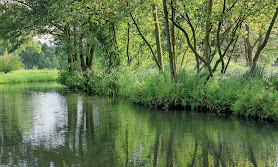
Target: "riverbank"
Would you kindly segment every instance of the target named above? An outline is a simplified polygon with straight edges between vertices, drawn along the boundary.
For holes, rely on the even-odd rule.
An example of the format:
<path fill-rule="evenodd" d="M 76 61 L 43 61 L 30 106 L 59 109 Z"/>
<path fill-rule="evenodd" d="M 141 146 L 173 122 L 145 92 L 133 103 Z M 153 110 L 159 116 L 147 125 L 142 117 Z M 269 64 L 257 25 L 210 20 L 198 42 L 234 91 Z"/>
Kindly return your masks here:
<path fill-rule="evenodd" d="M 248 68 L 238 67 L 231 69 L 226 75 L 217 74 L 205 84 L 207 73 L 203 72 L 199 74 L 189 69 L 179 72 L 175 80 L 175 84 L 172 84 L 169 72 L 161 73 L 153 69 L 125 69 L 113 71 L 109 74 L 101 73 L 77 73 L 72 74 L 65 72 L 60 72 L 59 82 L 71 89 L 83 90 L 93 94 L 103 95 L 124 96 L 130 98 L 133 102 L 148 106 L 165 108 L 172 107 L 181 107 L 199 111 L 213 112 L 219 114 L 228 112 L 234 115 L 239 115 L 243 116 L 278 121 L 278 74 L 277 69 L 271 68 L 258 70 L 254 76 L 249 75 Z"/>
<path fill-rule="evenodd" d="M 20 83 L 31 82 L 37 82 L 50 81 L 54 81 L 57 79 L 58 75 L 58 70 L 54 69 L 52 70 L 48 70 L 44 69 L 42 70 L 21 70 L 13 71 L 9 73 L 5 74 L 6 73 L 0 73 L 0 84 Z"/>

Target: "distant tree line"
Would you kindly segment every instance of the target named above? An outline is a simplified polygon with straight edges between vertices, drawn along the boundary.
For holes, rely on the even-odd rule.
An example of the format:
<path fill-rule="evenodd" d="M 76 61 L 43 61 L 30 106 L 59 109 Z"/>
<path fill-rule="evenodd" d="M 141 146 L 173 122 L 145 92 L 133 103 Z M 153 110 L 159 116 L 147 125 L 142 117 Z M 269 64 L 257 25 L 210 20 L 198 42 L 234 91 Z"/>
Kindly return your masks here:
<path fill-rule="evenodd" d="M 41 45 L 41 50 L 37 50 L 33 47 L 26 47 L 26 49 L 21 51 L 19 54 L 19 55 L 21 58 L 25 69 L 29 69 L 36 68 L 40 69 L 47 68 L 62 68 L 65 63 L 67 62 L 63 61 L 63 56 L 59 53 L 56 51 L 54 46 L 49 46 L 46 44 L 38 44 Z"/>

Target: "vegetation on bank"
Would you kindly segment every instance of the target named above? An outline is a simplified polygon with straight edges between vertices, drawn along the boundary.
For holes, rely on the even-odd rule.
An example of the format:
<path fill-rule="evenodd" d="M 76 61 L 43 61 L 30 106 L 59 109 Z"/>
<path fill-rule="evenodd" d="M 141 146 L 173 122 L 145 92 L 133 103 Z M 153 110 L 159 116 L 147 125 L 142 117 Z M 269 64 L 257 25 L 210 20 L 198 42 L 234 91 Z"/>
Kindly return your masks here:
<path fill-rule="evenodd" d="M 173 0 L 153 1 L 112 1 L 108 3 L 104 1 L 73 1 L 66 0 L 57 2 L 45 0 L 35 3 L 31 0 L 23 3 L 19 1 L 0 4 L 0 8 L 5 12 L 0 13 L 0 19 L 4 25 L 0 33 L 0 52 L 6 50 L 10 53 L 15 52 L 30 36 L 45 33 L 55 41 L 55 49 L 46 48 L 43 55 L 31 48 L 24 50 L 20 55 L 26 68 L 38 67 L 44 69 L 46 64 L 52 65 L 60 60 L 60 67 L 66 66 L 67 68 L 59 74 L 59 83 L 74 89 L 82 89 L 91 93 L 109 95 L 121 95 L 129 97 L 132 101 L 146 105 L 162 107 L 184 106 L 194 109 L 215 111 L 219 113 L 229 111 L 234 114 L 271 119 L 277 119 L 277 73 L 258 68 L 259 65 L 277 64 L 278 60 L 277 39 L 277 30 L 278 4 L 269 0 L 243 1 L 184 0 L 180 1 Z M 244 64 L 240 69 L 229 67 L 236 62 Z M 58 52 L 59 59 L 54 59 L 54 50 Z M 192 68 L 183 69 L 191 64 Z"/>
<path fill-rule="evenodd" d="M 54 81 L 57 79 L 58 75 L 58 70 L 55 69 L 51 70 L 46 69 L 42 70 L 37 70 L 33 69 L 35 70 L 21 70 L 13 71 L 9 73 L 5 74 L 6 73 L 0 73 L 0 84 L 16 83 L 33 82 L 50 81 Z"/>
<path fill-rule="evenodd" d="M 266 119 L 278 120 L 278 74 L 277 69 L 273 68 L 259 69 L 252 77 L 248 68 L 238 67 L 233 69 L 225 75 L 218 74 L 206 83 L 207 72 L 205 71 L 198 74 L 193 70 L 188 69 L 179 72 L 173 85 L 169 72 L 161 73 L 154 69 L 150 70 L 145 68 L 133 69 L 123 69 L 109 73 L 111 74 L 99 73 L 82 73 L 78 72 L 74 73 L 70 73 L 65 71 L 60 72 L 58 82 L 72 89 L 84 90 L 90 93 L 101 95 L 119 95 L 129 97 L 133 102 L 142 104 L 148 106 L 167 108 L 168 107 L 178 107 L 189 108 L 193 110 L 215 112 L 219 114 L 229 112 L 236 115 Z"/>

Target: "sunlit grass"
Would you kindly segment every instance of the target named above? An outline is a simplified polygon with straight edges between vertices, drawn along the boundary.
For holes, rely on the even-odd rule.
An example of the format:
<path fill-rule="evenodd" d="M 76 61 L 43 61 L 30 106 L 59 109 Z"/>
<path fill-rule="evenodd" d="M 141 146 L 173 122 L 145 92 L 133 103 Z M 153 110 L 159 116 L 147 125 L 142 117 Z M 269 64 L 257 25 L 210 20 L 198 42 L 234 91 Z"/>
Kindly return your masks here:
<path fill-rule="evenodd" d="M 57 79 L 58 75 L 58 70 L 54 69 L 52 70 L 19 70 L 11 72 L 6 74 L 4 73 L 0 73 L 0 84 L 16 83 L 33 82 L 50 81 L 54 81 Z"/>

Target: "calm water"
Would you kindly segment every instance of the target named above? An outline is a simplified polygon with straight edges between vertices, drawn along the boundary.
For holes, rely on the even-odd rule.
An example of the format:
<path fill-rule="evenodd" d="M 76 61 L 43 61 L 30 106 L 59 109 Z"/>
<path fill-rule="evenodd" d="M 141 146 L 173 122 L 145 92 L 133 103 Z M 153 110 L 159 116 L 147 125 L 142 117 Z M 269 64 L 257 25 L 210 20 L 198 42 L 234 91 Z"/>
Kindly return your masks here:
<path fill-rule="evenodd" d="M 55 83 L 38 83 L 23 85 L 0 85 L 0 165 L 19 166 L 109 166 L 275 166 L 278 162 L 277 152 L 278 140 L 278 129 L 272 125 L 265 125 L 251 121 L 242 121 L 235 119 L 196 113 L 168 111 L 160 111 L 139 106 L 123 99 L 87 96 L 83 94 L 77 94 L 61 92 Z"/>

